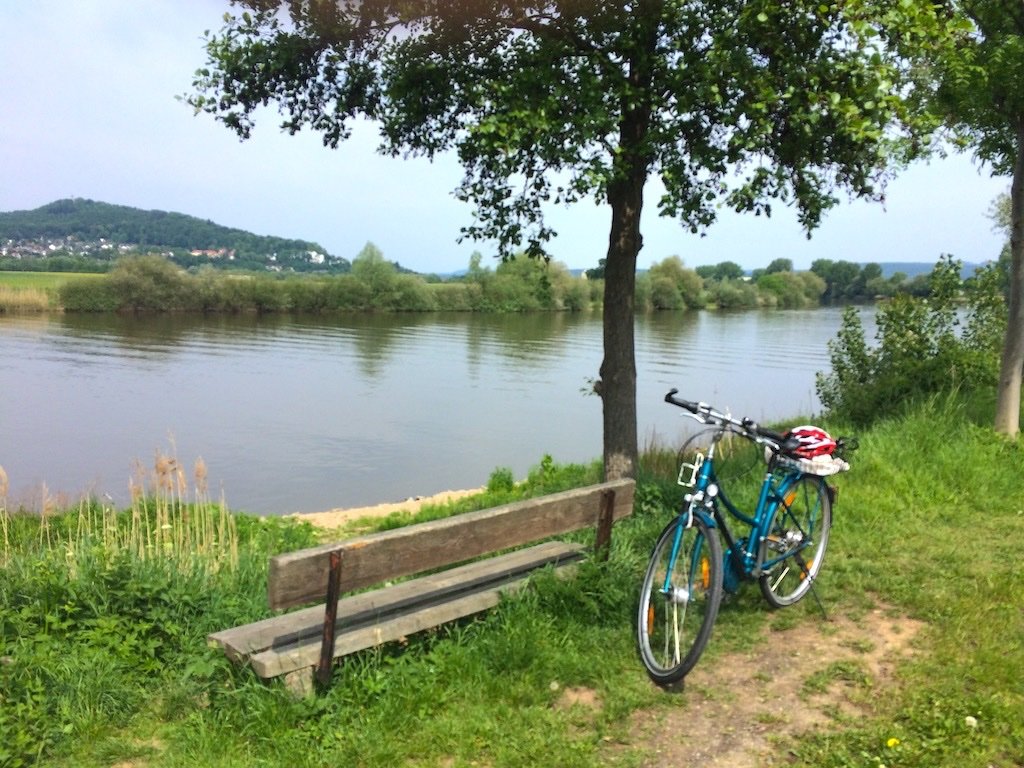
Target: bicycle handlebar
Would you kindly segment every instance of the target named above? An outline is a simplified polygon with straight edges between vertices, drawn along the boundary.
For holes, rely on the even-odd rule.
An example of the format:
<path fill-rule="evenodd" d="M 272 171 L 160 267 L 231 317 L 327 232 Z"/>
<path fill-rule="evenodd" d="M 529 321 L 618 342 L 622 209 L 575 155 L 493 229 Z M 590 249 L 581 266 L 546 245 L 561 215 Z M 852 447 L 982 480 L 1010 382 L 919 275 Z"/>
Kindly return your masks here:
<path fill-rule="evenodd" d="M 726 427 L 734 427 L 748 436 L 773 444 L 776 450 L 788 451 L 795 448 L 800 444 L 793 438 L 788 438 L 777 432 L 759 426 L 754 420 L 747 418 L 738 420 L 716 410 L 706 403 L 689 401 L 676 397 L 679 389 L 673 388 L 664 396 L 666 402 L 688 411 L 699 421 L 703 423 L 716 423 Z"/>

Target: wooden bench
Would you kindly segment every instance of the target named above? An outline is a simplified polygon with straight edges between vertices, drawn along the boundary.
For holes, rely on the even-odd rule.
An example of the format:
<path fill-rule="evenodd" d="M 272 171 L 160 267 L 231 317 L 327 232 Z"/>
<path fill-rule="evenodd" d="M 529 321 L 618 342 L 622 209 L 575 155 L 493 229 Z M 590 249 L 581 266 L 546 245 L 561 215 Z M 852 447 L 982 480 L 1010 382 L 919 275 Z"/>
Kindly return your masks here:
<path fill-rule="evenodd" d="M 330 679 L 333 659 L 486 610 L 499 602 L 501 595 L 522 587 L 534 571 L 544 568 L 566 569 L 585 557 L 585 546 L 550 538 L 592 526 L 596 527 L 595 549 L 600 556 L 607 556 L 613 522 L 632 513 L 634 481 L 618 480 L 367 535 L 273 557 L 269 566 L 268 597 L 271 610 L 286 610 L 313 603 L 317 605 L 209 635 L 210 642 L 221 646 L 232 660 L 248 663 L 258 676 L 267 679 L 283 676 L 289 688 L 302 695 L 313 690 L 313 671 L 323 684 Z M 417 578 L 390 584 L 411 575 Z"/>

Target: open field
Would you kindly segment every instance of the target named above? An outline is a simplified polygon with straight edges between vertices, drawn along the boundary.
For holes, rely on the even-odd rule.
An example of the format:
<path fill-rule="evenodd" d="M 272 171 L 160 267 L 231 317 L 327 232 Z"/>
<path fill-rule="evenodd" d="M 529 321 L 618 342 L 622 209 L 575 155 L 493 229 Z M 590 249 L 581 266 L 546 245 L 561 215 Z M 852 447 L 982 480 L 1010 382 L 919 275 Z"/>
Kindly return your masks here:
<path fill-rule="evenodd" d="M 50 291 L 56 290 L 62 285 L 72 279 L 98 279 L 104 276 L 100 273 L 40 272 L 32 272 L 0 271 L 0 286 L 18 289 L 32 289 Z"/>

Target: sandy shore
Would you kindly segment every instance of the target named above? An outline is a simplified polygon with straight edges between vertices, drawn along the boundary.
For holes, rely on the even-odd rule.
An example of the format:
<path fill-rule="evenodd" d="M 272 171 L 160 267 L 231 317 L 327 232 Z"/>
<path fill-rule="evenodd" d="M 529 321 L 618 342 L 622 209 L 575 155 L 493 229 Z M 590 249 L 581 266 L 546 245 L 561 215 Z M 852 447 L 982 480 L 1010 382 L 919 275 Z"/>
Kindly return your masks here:
<path fill-rule="evenodd" d="M 411 498 L 401 502 L 387 503 L 355 508 L 340 508 L 314 513 L 297 513 L 292 516 L 323 528 L 336 528 L 358 519 L 370 517 L 382 517 L 398 511 L 416 512 L 425 504 L 441 504 L 481 492 L 485 489 L 478 489 L 445 491 L 431 496 Z"/>

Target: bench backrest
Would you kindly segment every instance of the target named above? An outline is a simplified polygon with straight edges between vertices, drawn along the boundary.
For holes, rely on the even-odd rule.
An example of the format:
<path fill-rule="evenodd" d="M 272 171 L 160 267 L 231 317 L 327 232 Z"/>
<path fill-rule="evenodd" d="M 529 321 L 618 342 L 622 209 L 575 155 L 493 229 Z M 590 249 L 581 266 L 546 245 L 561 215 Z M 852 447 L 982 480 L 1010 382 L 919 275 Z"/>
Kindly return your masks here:
<path fill-rule="evenodd" d="M 603 502 L 609 498 L 613 502 L 612 522 L 632 513 L 634 482 L 627 479 L 608 482 L 512 503 L 499 507 L 466 513 L 276 556 L 269 561 L 268 600 L 272 610 L 290 608 L 324 599 L 331 552 L 341 550 L 341 592 L 349 592 L 386 581 L 461 562 L 487 554 L 588 527 L 597 525 Z"/>

